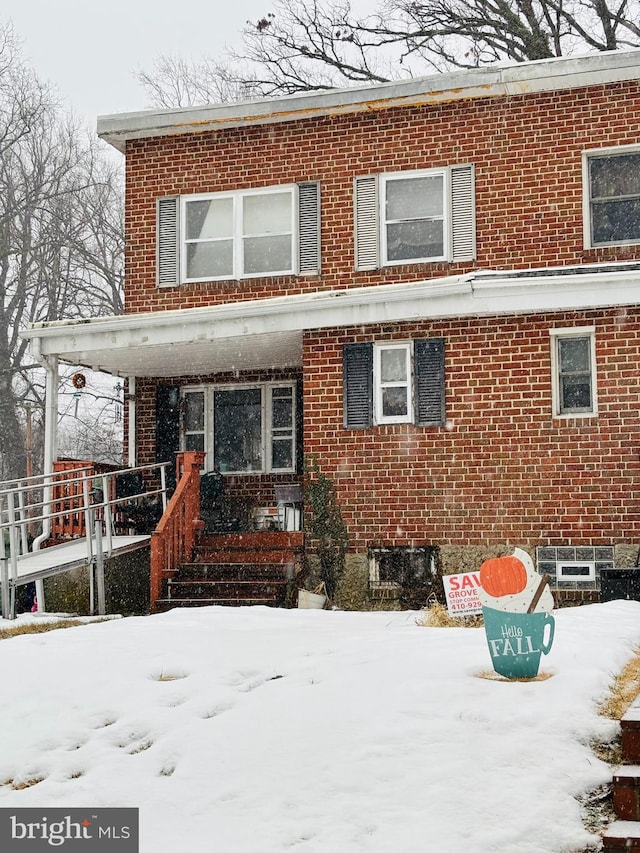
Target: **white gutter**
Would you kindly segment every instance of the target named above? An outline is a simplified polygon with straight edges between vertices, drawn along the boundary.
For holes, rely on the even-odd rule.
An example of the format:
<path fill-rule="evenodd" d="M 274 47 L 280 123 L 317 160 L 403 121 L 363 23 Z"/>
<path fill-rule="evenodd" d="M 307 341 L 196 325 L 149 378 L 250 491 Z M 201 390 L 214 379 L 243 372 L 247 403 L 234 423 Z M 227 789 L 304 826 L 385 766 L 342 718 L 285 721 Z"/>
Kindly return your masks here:
<path fill-rule="evenodd" d="M 83 343 L 91 343 L 91 350 L 112 345 L 114 334 L 119 335 L 119 347 L 161 345 L 192 339 L 194 327 L 203 343 L 228 337 L 402 320 L 495 313 L 522 312 L 626 305 L 640 302 L 640 271 L 637 264 L 619 265 L 613 270 L 595 266 L 582 272 L 551 270 L 531 275 L 487 270 L 427 280 L 290 295 L 193 308 L 129 314 L 81 321 L 54 321 L 34 324 L 20 334 L 34 343 L 38 338 L 43 352 L 50 352 L 49 338 L 59 346 L 63 338 L 71 350 L 83 350 Z"/>
<path fill-rule="evenodd" d="M 237 324 L 240 328 L 248 320 L 260 320 L 265 330 L 278 331 L 309 329 L 335 325 L 340 313 L 346 310 L 366 311 L 370 307 L 398 305 L 403 316 L 407 305 L 426 292 L 431 299 L 471 293 L 472 273 L 405 284 L 394 284 L 290 295 L 192 308 L 120 315 L 78 322 L 64 320 L 34 323 L 20 335 L 32 340 L 39 338 L 44 342 L 49 338 L 58 338 L 66 334 L 80 338 L 100 336 L 107 338 L 114 333 L 134 333 L 143 337 L 140 343 L 149 343 L 147 332 L 172 328 L 184 321 L 209 323 L 208 337 L 213 340 L 224 336 L 223 330 L 213 324 Z"/>
<path fill-rule="evenodd" d="M 523 63 L 499 64 L 376 84 L 370 84 L 239 102 L 160 110 L 149 110 L 98 117 L 98 135 L 123 153 L 128 140 L 220 130 L 233 127 L 305 120 L 324 116 L 363 112 L 371 113 L 395 107 L 431 105 L 469 99 L 500 97 L 530 93 L 562 90 L 612 82 L 638 79 L 640 75 L 640 50 L 602 52 L 580 57 L 560 57 Z"/>

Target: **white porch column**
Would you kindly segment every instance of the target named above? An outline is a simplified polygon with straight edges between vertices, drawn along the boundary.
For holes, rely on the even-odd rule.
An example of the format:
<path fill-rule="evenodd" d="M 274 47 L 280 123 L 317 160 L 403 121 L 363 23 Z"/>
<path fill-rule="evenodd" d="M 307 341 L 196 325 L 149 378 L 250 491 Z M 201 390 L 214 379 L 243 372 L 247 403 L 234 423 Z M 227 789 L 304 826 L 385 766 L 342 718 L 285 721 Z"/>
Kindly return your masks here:
<path fill-rule="evenodd" d="M 57 356 L 53 355 L 41 358 L 41 363 L 45 366 L 46 376 L 45 419 L 44 454 L 44 474 L 50 474 L 53 470 L 53 463 L 57 456 L 58 412 L 59 373 Z M 49 493 L 52 488 L 49 486 Z"/>
<path fill-rule="evenodd" d="M 49 516 L 53 491 L 50 476 L 53 472 L 53 463 L 57 456 L 59 368 L 57 355 L 43 356 L 38 352 L 33 353 L 46 370 L 45 417 L 44 456 L 43 472 L 45 476 L 43 492 L 43 530 L 41 535 L 34 540 L 33 547 L 34 551 L 38 550 L 42 541 L 49 537 L 51 529 L 51 520 Z M 44 581 L 36 581 L 37 610 L 42 613 L 45 609 Z"/>

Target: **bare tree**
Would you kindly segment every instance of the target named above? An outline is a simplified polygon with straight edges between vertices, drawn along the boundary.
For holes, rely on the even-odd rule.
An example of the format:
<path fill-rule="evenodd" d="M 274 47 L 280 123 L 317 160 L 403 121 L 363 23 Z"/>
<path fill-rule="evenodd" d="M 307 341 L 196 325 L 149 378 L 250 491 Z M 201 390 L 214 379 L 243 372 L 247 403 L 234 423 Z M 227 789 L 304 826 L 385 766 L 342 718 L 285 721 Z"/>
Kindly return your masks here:
<path fill-rule="evenodd" d="M 229 50 L 222 61 L 206 60 L 189 64 L 177 59 L 160 58 L 151 72 L 140 71 L 138 76 L 153 105 L 165 108 L 259 96 L 272 96 L 368 82 L 381 82 L 458 67 L 469 68 L 499 62 L 516 62 L 640 46 L 640 0 L 423 0 L 382 0 L 372 13 L 360 14 L 349 0 L 274 0 L 273 9 L 258 20 L 245 23 L 239 49 Z"/>
<path fill-rule="evenodd" d="M 42 404 L 41 371 L 30 364 L 26 343 L 18 333 L 29 322 L 110 314 L 121 310 L 122 254 L 122 207 L 120 179 L 114 167 L 106 165 L 106 158 L 75 121 L 61 113 L 49 88 L 40 83 L 21 58 L 19 48 L 10 28 L 0 29 L 0 459 L 3 477 L 24 475 L 26 458 L 20 408 L 25 401 L 37 408 Z"/>
<path fill-rule="evenodd" d="M 123 402 L 122 398 L 123 386 L 117 379 L 101 374 L 90 373 L 87 377 L 87 386 L 80 392 L 67 389 L 72 388 L 70 381 L 60 396 L 60 422 L 58 440 L 58 449 L 61 456 L 106 463 L 121 464 L 123 451 L 122 432 Z"/>

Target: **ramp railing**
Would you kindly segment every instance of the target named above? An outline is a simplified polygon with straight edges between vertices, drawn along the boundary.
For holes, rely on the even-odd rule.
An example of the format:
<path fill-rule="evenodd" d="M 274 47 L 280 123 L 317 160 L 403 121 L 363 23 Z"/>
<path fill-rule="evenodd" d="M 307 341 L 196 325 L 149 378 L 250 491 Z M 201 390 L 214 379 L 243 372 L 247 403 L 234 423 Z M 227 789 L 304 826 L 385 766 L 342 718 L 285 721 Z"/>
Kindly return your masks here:
<path fill-rule="evenodd" d="M 152 516 L 152 508 L 156 506 L 155 518 L 159 518 L 167 507 L 166 462 L 111 470 L 90 462 L 70 460 L 56 463 L 54 472 L 0 483 L 0 600 L 3 618 L 15 618 L 15 588 L 30 581 L 19 574 L 19 561 L 42 547 L 85 539 L 87 566 L 108 557 L 113 548 L 113 537 L 119 531 L 127 533 L 128 510 L 146 502 L 148 514 Z"/>

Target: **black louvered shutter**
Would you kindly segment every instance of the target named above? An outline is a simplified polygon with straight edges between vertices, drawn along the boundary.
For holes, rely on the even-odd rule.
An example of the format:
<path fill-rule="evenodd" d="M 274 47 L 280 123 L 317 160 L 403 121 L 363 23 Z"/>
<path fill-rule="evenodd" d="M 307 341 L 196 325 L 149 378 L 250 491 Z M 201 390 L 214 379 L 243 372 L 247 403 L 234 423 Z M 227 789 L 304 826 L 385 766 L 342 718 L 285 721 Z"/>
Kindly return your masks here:
<path fill-rule="evenodd" d="M 174 385 L 161 384 L 156 387 L 156 462 L 170 462 L 171 464 L 167 469 L 167 484 L 171 492 L 175 488 L 176 480 L 176 471 L 175 466 L 176 454 L 179 450 L 180 426 L 180 400 L 179 387 Z"/>
<path fill-rule="evenodd" d="M 298 380 L 296 384 L 295 395 L 295 470 L 299 472 L 303 471 L 304 446 L 303 439 L 303 429 L 304 425 L 303 410 L 303 384 L 302 380 Z"/>
<path fill-rule="evenodd" d="M 442 338 L 414 340 L 415 417 L 417 426 L 442 426 L 445 422 L 445 373 L 444 364 L 445 342 Z"/>
<path fill-rule="evenodd" d="M 343 355 L 343 383 L 344 427 L 350 429 L 365 429 L 372 426 L 373 418 L 373 344 L 348 344 L 344 346 Z"/>

